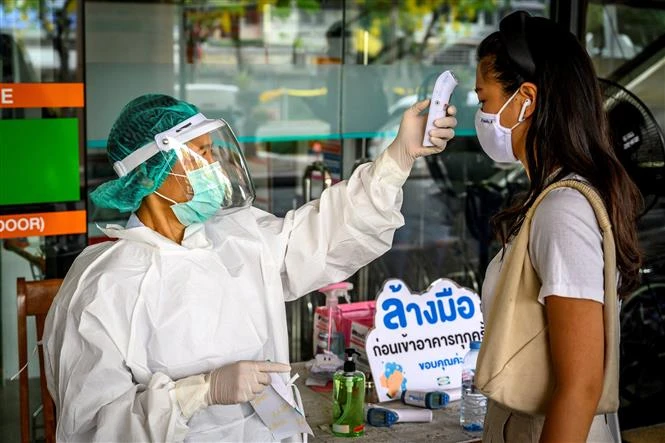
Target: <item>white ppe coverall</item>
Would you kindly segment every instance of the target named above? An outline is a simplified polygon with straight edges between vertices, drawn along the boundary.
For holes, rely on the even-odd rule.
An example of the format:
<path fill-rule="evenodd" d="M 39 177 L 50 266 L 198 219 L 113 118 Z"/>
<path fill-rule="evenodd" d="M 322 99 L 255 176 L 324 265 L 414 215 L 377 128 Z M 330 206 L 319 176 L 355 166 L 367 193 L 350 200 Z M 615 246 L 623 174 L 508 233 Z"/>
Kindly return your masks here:
<path fill-rule="evenodd" d="M 131 229 L 109 224 L 104 233 L 118 240 L 87 247 L 74 262 L 47 316 L 44 338 L 48 387 L 57 407 L 57 441 L 270 441 L 273 437 L 248 403 L 202 407 L 189 418 L 184 415 L 174 394 L 175 381 L 241 360 L 289 362 L 285 303 L 333 282 L 342 281 L 390 248 L 395 230 L 403 224 L 401 187 L 407 176 L 385 152 L 375 162 L 359 166 L 348 181 L 341 182 L 322 193 L 321 199 L 309 203 L 279 218 L 253 207 L 187 227 L 181 245 L 138 223 Z"/>

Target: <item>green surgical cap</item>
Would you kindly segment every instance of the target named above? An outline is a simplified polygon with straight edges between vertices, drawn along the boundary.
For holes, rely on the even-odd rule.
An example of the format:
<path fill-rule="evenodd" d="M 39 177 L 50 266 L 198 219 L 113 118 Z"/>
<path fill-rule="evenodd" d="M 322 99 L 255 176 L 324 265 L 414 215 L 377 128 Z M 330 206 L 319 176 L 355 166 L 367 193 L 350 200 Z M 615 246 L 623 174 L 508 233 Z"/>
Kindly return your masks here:
<path fill-rule="evenodd" d="M 173 127 L 199 113 L 198 109 L 193 105 L 166 95 L 149 94 L 135 98 L 124 107 L 111 129 L 107 144 L 107 153 L 111 163 L 121 160 L 139 148 L 153 141 L 156 135 Z M 144 197 L 159 189 L 176 160 L 175 151 L 155 155 L 125 176 L 102 184 L 89 195 L 97 207 L 113 208 L 123 212 L 136 211 Z"/>

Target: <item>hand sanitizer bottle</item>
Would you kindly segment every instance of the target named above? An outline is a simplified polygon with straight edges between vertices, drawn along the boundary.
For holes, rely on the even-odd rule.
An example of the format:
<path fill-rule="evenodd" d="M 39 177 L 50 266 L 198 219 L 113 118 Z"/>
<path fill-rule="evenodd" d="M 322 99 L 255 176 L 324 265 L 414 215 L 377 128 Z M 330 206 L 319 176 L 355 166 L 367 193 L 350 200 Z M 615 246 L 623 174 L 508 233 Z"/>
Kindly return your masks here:
<path fill-rule="evenodd" d="M 344 359 L 345 339 L 343 333 L 339 331 L 337 325 L 341 321 L 341 316 L 338 299 L 343 298 L 350 303 L 349 290 L 353 289 L 353 284 L 348 282 L 341 282 L 332 284 L 320 289 L 319 292 L 323 293 L 326 297 L 327 331 L 319 333 L 317 343 L 316 354 L 323 353 L 326 351 L 337 355 L 340 359 Z"/>
<path fill-rule="evenodd" d="M 363 372 L 356 370 L 356 366 L 352 356 L 359 353 L 354 348 L 346 348 L 346 359 L 343 369 L 338 370 L 333 377 L 333 416 L 332 431 L 334 435 L 342 437 L 355 437 L 364 435 L 364 426 L 365 422 L 364 411 L 365 381 L 365 376 Z"/>

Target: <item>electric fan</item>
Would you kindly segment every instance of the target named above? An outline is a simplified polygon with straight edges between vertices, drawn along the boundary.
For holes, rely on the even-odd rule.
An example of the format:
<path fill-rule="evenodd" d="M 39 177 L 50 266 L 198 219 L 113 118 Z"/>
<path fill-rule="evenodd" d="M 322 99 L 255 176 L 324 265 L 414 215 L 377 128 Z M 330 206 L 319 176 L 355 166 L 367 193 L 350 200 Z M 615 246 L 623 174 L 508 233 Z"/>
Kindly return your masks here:
<path fill-rule="evenodd" d="M 649 109 L 631 92 L 622 86 L 607 79 L 599 79 L 613 144 L 617 155 L 629 174 L 644 196 L 660 196 L 665 195 L 665 138 L 661 129 Z"/>
<path fill-rule="evenodd" d="M 649 109 L 632 93 L 622 86 L 605 79 L 599 79 L 613 144 L 618 157 L 646 200 L 652 198 L 638 222 L 640 245 L 644 255 L 641 286 L 623 301 L 621 310 L 620 397 L 619 419 L 624 429 L 659 423 L 665 420 L 665 411 L 660 407 L 665 391 L 665 262 L 663 255 L 665 249 L 663 223 L 664 212 L 656 204 L 659 198 L 665 194 L 665 136 Z"/>

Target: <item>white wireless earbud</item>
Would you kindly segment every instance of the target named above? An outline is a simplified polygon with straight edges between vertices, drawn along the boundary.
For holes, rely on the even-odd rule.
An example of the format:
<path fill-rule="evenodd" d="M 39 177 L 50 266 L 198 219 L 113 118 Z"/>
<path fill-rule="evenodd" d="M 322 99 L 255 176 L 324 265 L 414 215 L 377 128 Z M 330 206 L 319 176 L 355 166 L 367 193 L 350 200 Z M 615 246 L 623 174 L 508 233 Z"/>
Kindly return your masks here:
<path fill-rule="evenodd" d="M 521 108 L 521 110 L 518 117 L 518 122 L 522 122 L 524 119 L 524 115 L 527 108 L 531 104 L 531 100 L 527 98 L 524 102 Z"/>

